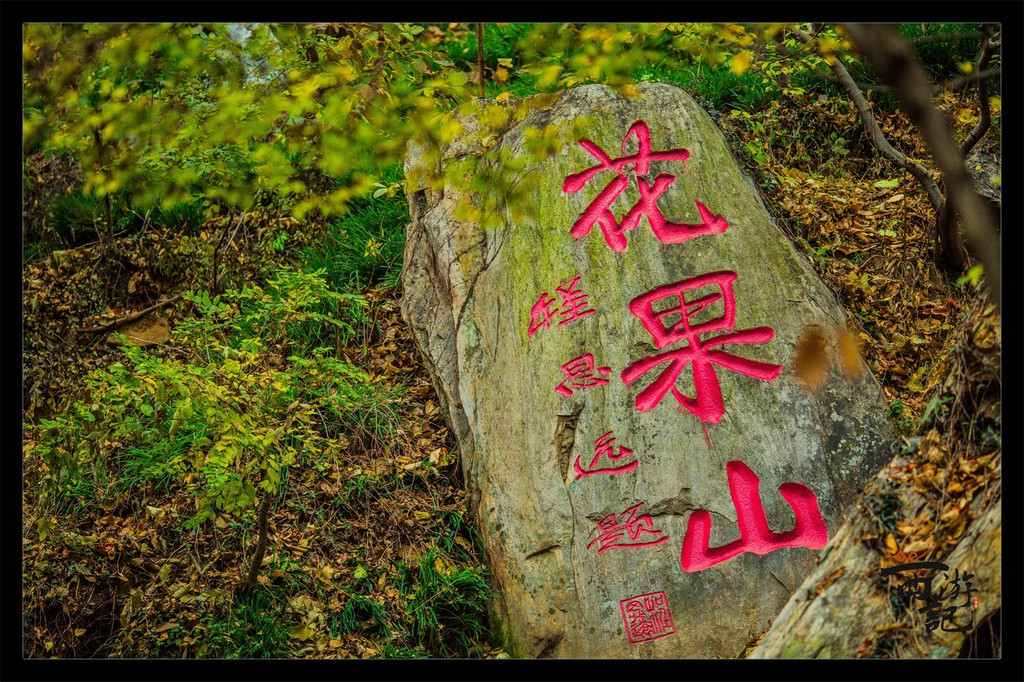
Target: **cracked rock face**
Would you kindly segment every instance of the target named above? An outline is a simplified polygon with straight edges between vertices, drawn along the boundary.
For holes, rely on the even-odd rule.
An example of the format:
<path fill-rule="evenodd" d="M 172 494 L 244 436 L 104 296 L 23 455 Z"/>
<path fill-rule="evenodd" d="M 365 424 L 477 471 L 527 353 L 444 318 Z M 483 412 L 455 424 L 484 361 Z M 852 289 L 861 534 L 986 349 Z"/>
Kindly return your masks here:
<path fill-rule="evenodd" d="M 830 538 L 861 487 L 890 457 L 889 429 L 881 390 L 865 367 L 857 379 L 845 378 L 832 332 L 845 318 L 830 293 L 774 224 L 708 115 L 674 85 L 642 84 L 636 98 L 625 99 L 604 86 L 583 86 L 544 100 L 488 104 L 482 114 L 493 127 L 463 117 L 462 132 L 446 145 L 412 144 L 405 164 L 411 213 L 405 258 L 403 312 L 429 366 L 459 442 L 466 481 L 498 593 L 492 624 L 512 655 L 531 657 L 734 657 L 769 624 L 814 564 L 817 549 L 789 545 L 763 554 L 744 552 L 699 570 L 684 570 L 680 555 L 694 511 L 708 510 L 711 548 L 741 539 L 751 547 L 767 547 L 740 531 L 726 464 L 740 461 L 760 479 L 759 495 L 771 533 L 793 530 L 794 511 L 778 491 L 783 484 L 801 484 L 813 492 Z M 643 193 L 668 222 L 717 225 L 719 215 L 729 227 L 678 242 L 681 228 L 652 229 L 649 210 L 625 236 L 626 248 L 614 251 L 598 225 L 576 239 L 569 231 L 592 202 L 622 186 L 609 211 L 620 225 Z M 647 390 L 673 362 L 637 368 L 641 360 L 690 347 L 680 313 L 664 314 L 682 291 L 690 325 L 708 324 L 695 338 L 706 345 L 719 335 L 761 329 L 705 349 L 696 386 L 693 356 L 674 355 L 682 370 L 659 399 Z M 646 122 L 652 152 L 687 149 L 690 158 L 651 160 L 649 169 L 627 164 L 595 172 L 576 193 L 562 191 L 567 177 L 624 155 L 637 153 L 641 129 L 623 146 L 623 139 L 636 121 Z M 817 393 L 805 388 L 793 372 L 797 343 L 808 324 L 825 329 L 826 377 Z M 500 193 L 497 227 L 483 228 L 466 207 L 489 206 Z M 508 168 L 514 192 L 470 181 Z M 526 151 L 540 139 L 555 140 L 553 155 L 536 161 Z M 637 299 L 651 292 L 646 320 Z M 591 154 L 577 142 L 585 137 L 600 149 Z M 632 365 L 636 371 L 628 384 L 622 374 Z"/>

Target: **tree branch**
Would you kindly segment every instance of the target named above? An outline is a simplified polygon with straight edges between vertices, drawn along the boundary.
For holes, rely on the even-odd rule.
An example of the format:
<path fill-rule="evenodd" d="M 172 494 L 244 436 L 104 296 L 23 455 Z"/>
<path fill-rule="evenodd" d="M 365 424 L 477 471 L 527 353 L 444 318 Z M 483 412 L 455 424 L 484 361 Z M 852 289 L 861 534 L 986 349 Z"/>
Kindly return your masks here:
<path fill-rule="evenodd" d="M 975 82 L 979 83 L 990 78 L 998 78 L 1001 74 L 1000 68 L 994 68 L 956 78 L 951 78 L 944 81 L 938 85 L 938 89 L 948 91 L 955 91 Z"/>
<path fill-rule="evenodd" d="M 944 203 L 942 192 L 929 171 L 919 164 L 910 160 L 890 144 L 877 124 L 867 100 L 839 59 L 833 59 L 830 67 L 838 82 L 844 88 L 854 104 L 863 122 L 870 141 L 883 156 L 896 165 L 906 169 L 924 188 L 934 209 L 940 211 Z M 793 28 L 794 34 L 805 44 L 811 41 L 812 37 L 797 28 Z"/>
<path fill-rule="evenodd" d="M 990 78 L 997 78 L 1001 75 L 1001 71 L 998 67 L 954 78 L 949 78 L 936 85 L 936 89 L 942 91 L 957 91 L 968 85 Z M 863 91 L 868 90 L 874 90 L 880 92 L 892 92 L 893 88 L 882 83 L 869 83 L 854 81 L 855 85 Z M 810 71 L 816 75 L 833 83 L 840 84 L 839 80 L 835 75 L 821 70 L 813 66 L 806 66 Z"/>
<path fill-rule="evenodd" d="M 104 325 L 87 328 L 80 328 L 74 331 L 80 333 L 100 333 L 114 330 L 141 318 L 149 313 L 165 306 L 181 298 L 183 294 L 179 293 L 171 297 L 162 300 L 142 310 Z"/>
<path fill-rule="evenodd" d="M 984 266 L 991 296 L 997 307 L 1000 302 L 1000 278 L 999 237 L 990 220 L 991 214 L 966 168 L 963 155 L 953 140 L 949 123 L 931 100 L 932 87 L 927 75 L 907 44 L 892 25 L 848 24 L 844 27 L 880 77 L 894 86 L 904 111 L 921 132 L 932 155 L 943 175 L 954 213 L 962 219 L 966 240 Z"/>
<path fill-rule="evenodd" d="M 991 115 L 988 91 L 988 77 L 982 75 L 992 55 L 994 45 L 990 38 L 990 26 L 986 24 L 982 26 L 981 47 L 976 70 L 978 74 L 978 95 L 981 114 L 981 119 L 975 127 L 968 135 L 960 146 L 960 153 L 965 159 L 968 154 L 981 139 L 989 129 L 991 121 Z"/>

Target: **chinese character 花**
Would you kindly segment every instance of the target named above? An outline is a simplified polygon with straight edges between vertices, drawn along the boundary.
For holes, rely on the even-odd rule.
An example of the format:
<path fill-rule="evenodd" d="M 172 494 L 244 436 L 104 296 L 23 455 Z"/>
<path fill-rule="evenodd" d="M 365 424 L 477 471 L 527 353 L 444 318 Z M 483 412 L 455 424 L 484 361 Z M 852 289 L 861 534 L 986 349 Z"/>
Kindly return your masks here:
<path fill-rule="evenodd" d="M 652 185 L 647 179 L 651 161 L 686 161 L 691 153 L 683 148 L 652 152 L 650 132 L 646 121 L 638 120 L 632 124 L 622 141 L 623 156 L 613 159 L 600 147 L 588 139 L 578 143 L 601 163 L 565 178 L 562 192 L 575 193 L 583 189 L 591 178 L 607 170 L 617 174 L 583 212 L 569 231 L 574 238 L 579 239 L 589 234 L 595 223 L 600 227 L 608 245 L 614 252 L 622 252 L 627 246 L 625 232 L 636 229 L 642 216 L 646 217 L 657 239 L 664 244 L 679 244 L 693 237 L 724 232 L 729 226 L 721 215 L 715 215 L 699 201 L 695 202 L 702 222 L 695 224 L 672 223 L 666 220 L 656 202 L 675 180 L 675 175 L 662 173 L 656 176 Z M 639 200 L 624 216 L 620 224 L 611 211 L 611 206 L 628 185 L 627 166 L 631 166 L 638 185 Z M 627 143 L 631 137 L 637 137 L 637 153 L 625 155 Z"/>

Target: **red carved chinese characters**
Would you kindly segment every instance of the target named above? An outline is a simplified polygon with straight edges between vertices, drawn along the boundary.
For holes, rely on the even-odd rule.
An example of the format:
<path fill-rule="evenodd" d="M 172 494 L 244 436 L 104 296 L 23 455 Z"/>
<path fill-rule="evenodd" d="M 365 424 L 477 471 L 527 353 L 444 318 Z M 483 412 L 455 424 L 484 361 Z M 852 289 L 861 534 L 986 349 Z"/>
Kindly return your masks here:
<path fill-rule="evenodd" d="M 563 305 L 560 310 L 561 316 L 559 327 L 574 320 L 596 312 L 595 308 L 587 308 L 588 295 L 581 290 L 575 288 L 581 276 L 577 276 L 555 288 L 556 292 L 562 297 Z"/>
<path fill-rule="evenodd" d="M 737 277 L 735 272 L 721 270 L 659 287 L 634 299 L 629 307 L 653 338 L 657 349 L 685 340 L 688 346 L 642 359 L 630 365 L 621 374 L 624 383 L 631 383 L 658 365 L 669 363 L 662 373 L 636 396 L 635 405 L 640 412 L 654 409 L 670 390 L 680 404 L 703 421 L 717 423 L 725 412 L 715 365 L 763 380 L 772 380 L 778 376 L 781 366 L 751 360 L 719 350 L 711 350 L 715 345 L 761 343 L 771 340 L 775 332 L 769 327 L 760 327 L 721 334 L 703 341 L 698 337 L 702 334 L 730 329 L 735 321 L 735 297 L 732 283 Z M 696 397 L 685 396 L 675 387 L 675 383 L 688 363 L 693 364 L 693 375 Z M 711 304 L 721 300 L 725 306 L 723 316 L 695 324 L 690 321 Z M 686 302 L 684 294 L 709 285 L 716 286 L 720 290 Z M 669 308 L 655 312 L 654 304 L 666 300 L 673 302 Z M 679 321 L 667 325 L 666 318 L 678 314 Z"/>
<path fill-rule="evenodd" d="M 786 547 L 823 548 L 827 541 L 827 528 L 821 515 L 815 494 L 805 485 L 791 482 L 783 483 L 779 488 L 779 492 L 792 508 L 796 519 L 793 530 L 776 534 L 770 530 L 759 492 L 760 480 L 746 464 L 738 460 L 728 462 L 726 466 L 729 488 L 737 514 L 740 539 L 714 548 L 709 548 L 711 517 L 707 510 L 695 510 L 689 518 L 681 554 L 681 568 L 687 572 L 699 571 L 728 560 L 744 552 L 751 552 L 761 555 Z"/>
<path fill-rule="evenodd" d="M 561 369 L 565 373 L 566 377 L 554 390 L 567 397 L 571 397 L 574 389 L 585 389 L 607 384 L 610 380 L 601 378 L 595 375 L 595 364 L 594 355 L 588 353 L 578 357 L 563 365 Z M 607 375 L 611 373 L 611 368 L 603 367 L 596 367 L 598 373 Z"/>
<path fill-rule="evenodd" d="M 556 303 L 555 299 L 549 297 L 548 292 L 543 292 L 531 309 L 531 317 L 530 324 L 528 328 L 528 338 L 530 338 L 542 327 L 546 329 L 550 327 L 550 321 L 558 312 L 557 308 L 552 311 L 551 306 Z"/>
<path fill-rule="evenodd" d="M 673 634 L 675 630 L 668 603 L 667 598 L 664 592 L 657 592 L 634 597 L 620 601 L 620 607 L 629 642 L 634 645 L 639 643 L 653 640 Z"/>
<path fill-rule="evenodd" d="M 638 459 L 616 466 L 607 466 L 603 468 L 598 468 L 597 463 L 603 455 L 609 463 L 614 464 L 633 455 L 633 450 L 620 446 L 618 455 L 614 454 L 615 450 L 614 443 L 616 439 L 612 436 L 613 432 L 609 431 L 595 440 L 594 456 L 586 470 L 580 465 L 580 456 L 578 455 L 573 465 L 577 474 L 576 479 L 587 476 L 598 474 L 604 474 L 613 475 L 634 470 L 638 465 Z"/>
<path fill-rule="evenodd" d="M 602 532 L 586 546 L 589 550 L 595 543 L 599 543 L 597 554 L 609 549 L 619 547 L 641 547 L 658 545 L 668 541 L 669 537 L 662 531 L 653 528 L 653 521 L 650 515 L 646 514 L 636 516 L 637 510 L 645 503 L 641 502 L 619 514 L 610 514 L 599 522 L 598 527 Z M 654 536 L 659 539 L 643 539 L 645 534 Z M 619 522 L 619 516 L 624 520 Z"/>
<path fill-rule="evenodd" d="M 542 327 L 546 329 L 550 327 L 550 322 L 555 316 L 561 314 L 558 327 L 596 312 L 594 308 L 586 307 L 589 295 L 575 287 L 581 278 L 579 275 L 559 285 L 555 290 L 562 299 L 562 306 L 553 310 L 551 306 L 556 304 L 556 300 L 547 293 L 543 292 L 531 309 L 531 319 L 527 337 L 531 337 Z"/>
<path fill-rule="evenodd" d="M 584 188 L 591 178 L 604 171 L 611 171 L 617 174 L 583 212 L 569 232 L 576 240 L 588 235 L 594 224 L 599 225 L 609 247 L 617 253 L 627 248 L 625 232 L 633 230 L 638 226 L 641 217 L 646 216 L 657 239 L 665 244 L 677 244 L 694 237 L 724 232 L 729 226 L 721 215 L 715 215 L 699 201 L 695 201 L 701 220 L 698 224 L 675 223 L 667 221 L 656 202 L 676 178 L 673 174 L 656 175 L 652 186 L 646 179 L 652 160 L 685 162 L 690 155 L 688 150 L 682 148 L 663 151 L 652 151 L 649 128 L 645 121 L 637 120 L 629 129 L 622 141 L 622 156 L 612 160 L 598 145 L 589 140 L 580 140 L 579 144 L 589 153 L 600 161 L 599 165 L 566 177 L 562 192 L 575 193 Z M 611 206 L 628 185 L 630 180 L 625 173 L 627 165 L 633 165 L 632 172 L 638 182 L 639 201 L 625 214 L 620 224 L 611 211 Z M 638 149 L 635 154 L 625 155 L 628 140 L 636 136 Z"/>

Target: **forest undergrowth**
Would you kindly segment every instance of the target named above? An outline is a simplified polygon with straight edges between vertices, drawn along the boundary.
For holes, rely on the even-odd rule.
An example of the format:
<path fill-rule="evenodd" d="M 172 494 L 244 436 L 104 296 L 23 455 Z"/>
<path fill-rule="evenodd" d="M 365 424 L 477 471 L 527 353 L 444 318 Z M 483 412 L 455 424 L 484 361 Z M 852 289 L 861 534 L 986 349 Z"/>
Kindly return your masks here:
<path fill-rule="evenodd" d="M 385 170 L 387 193 L 354 202 L 347 216 L 329 221 L 311 214 L 300 223 L 269 200 L 235 221 L 190 204 L 141 216 L 125 208 L 114 244 L 89 244 L 98 207 L 80 192 L 74 166 L 40 154 L 27 159 L 26 219 L 45 226 L 44 238 L 28 247 L 23 268 L 24 373 L 23 589 L 25 657 L 196 658 L 337 658 L 506 657 L 488 631 L 489 578 L 482 548 L 470 523 L 458 451 L 428 376 L 399 313 L 406 207 L 397 166 Z M 950 438 L 972 444 L 970 476 L 990 475 L 999 449 L 998 363 L 982 382 L 962 361 L 965 331 L 985 347 L 999 349 L 998 316 L 982 299 L 976 275 L 955 283 L 933 265 L 934 217 L 926 197 L 910 176 L 883 161 L 867 141 L 855 110 L 839 95 L 793 94 L 745 111 L 716 100 L 718 122 L 782 229 L 815 268 L 846 311 L 868 365 L 885 391 L 893 424 L 909 450 Z M 926 148 L 902 114 L 879 111 L 880 126 L 893 143 L 924 163 Z M 269 543 L 252 590 L 242 590 L 255 548 L 258 521 L 242 511 L 268 503 Z M 961 139 L 980 117 L 975 97 L 951 93 L 940 100 Z M 167 300 L 143 322 L 93 331 Z M 196 456 L 216 443 L 220 449 L 213 465 Z M 912 543 L 915 531 L 908 527 L 893 540 Z M 256 453 L 246 469 L 240 453 Z"/>

